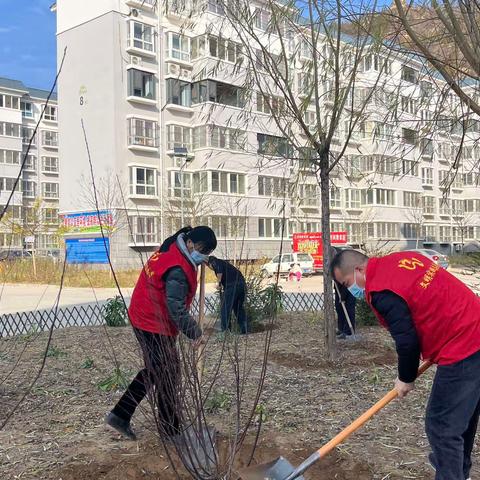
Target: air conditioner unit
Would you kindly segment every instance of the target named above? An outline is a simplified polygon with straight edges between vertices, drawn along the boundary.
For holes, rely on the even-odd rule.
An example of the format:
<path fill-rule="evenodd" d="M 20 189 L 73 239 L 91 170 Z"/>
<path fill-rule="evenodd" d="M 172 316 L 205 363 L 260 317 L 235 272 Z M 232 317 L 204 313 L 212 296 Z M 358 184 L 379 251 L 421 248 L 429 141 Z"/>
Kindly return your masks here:
<path fill-rule="evenodd" d="M 184 78 L 191 79 L 192 75 L 192 72 L 190 70 L 186 69 L 181 69 L 181 73 L 180 76 Z"/>
<path fill-rule="evenodd" d="M 169 63 L 168 66 L 168 73 L 171 75 L 179 76 L 181 71 L 180 66 L 172 63 Z"/>
<path fill-rule="evenodd" d="M 134 17 L 138 17 L 139 13 L 139 11 L 137 9 L 133 8 L 130 11 L 130 15 Z"/>
<path fill-rule="evenodd" d="M 133 65 L 138 65 L 138 66 L 142 65 L 142 58 L 138 56 L 130 56 L 130 63 Z"/>

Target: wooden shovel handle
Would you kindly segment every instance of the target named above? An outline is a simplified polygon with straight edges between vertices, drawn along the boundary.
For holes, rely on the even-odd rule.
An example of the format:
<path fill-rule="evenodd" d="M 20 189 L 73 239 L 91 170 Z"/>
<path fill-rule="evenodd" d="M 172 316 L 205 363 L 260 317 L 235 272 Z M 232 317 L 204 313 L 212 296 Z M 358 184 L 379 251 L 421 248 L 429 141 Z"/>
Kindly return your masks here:
<path fill-rule="evenodd" d="M 203 332 L 203 330 L 205 311 L 205 281 L 206 271 L 205 264 L 202 263 L 200 269 L 200 281 L 199 304 L 199 312 L 198 323 Z M 197 351 L 197 371 L 199 382 L 201 382 L 203 372 L 204 358 L 203 352 L 203 348 L 204 347 L 200 346 Z"/>
<path fill-rule="evenodd" d="M 398 396 L 396 389 L 393 389 L 368 410 L 365 412 L 336 436 L 318 450 L 319 458 L 323 457 L 340 444 L 348 437 L 357 430 L 371 418 L 393 400 Z M 421 375 L 423 373 L 430 367 L 431 363 L 427 361 L 420 365 L 417 376 Z"/>

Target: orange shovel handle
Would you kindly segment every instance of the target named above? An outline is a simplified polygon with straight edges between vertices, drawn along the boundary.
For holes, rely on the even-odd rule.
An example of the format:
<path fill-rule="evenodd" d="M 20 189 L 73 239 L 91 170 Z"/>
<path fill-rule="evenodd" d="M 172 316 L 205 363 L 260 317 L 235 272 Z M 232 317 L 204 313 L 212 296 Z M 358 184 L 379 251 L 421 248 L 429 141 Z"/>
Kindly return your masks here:
<path fill-rule="evenodd" d="M 326 455 L 337 446 L 363 425 L 371 418 L 393 400 L 398 396 L 396 389 L 393 389 L 368 410 L 365 412 L 353 422 L 318 450 L 319 459 L 320 458 Z M 427 361 L 420 365 L 417 376 L 419 376 L 427 370 L 432 364 Z"/>

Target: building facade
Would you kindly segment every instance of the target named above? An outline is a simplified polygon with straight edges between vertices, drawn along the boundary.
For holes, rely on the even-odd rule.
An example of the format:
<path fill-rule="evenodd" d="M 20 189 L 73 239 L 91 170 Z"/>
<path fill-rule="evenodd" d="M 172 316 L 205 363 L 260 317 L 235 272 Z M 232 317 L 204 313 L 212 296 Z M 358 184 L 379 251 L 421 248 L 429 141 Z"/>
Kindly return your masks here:
<path fill-rule="evenodd" d="M 46 102 L 49 92 L 27 87 L 20 81 L 0 77 L 0 206 L 2 210 L 7 203 L 19 174 L 20 177 L 0 227 L 0 250 L 20 248 L 35 249 L 40 253 L 59 248 L 58 228 L 59 224 L 59 203 L 60 191 L 59 180 L 60 166 L 58 154 L 58 124 L 56 95 L 52 95 L 47 106 Z M 35 136 L 32 135 L 43 111 L 43 117 Z M 31 140 L 31 145 L 22 170 L 22 162 Z"/>
<path fill-rule="evenodd" d="M 207 2 L 201 19 L 187 27 L 178 7 L 186 4 L 178 1 L 167 10 L 164 3 L 153 0 L 114 0 L 77 2 L 58 0 L 56 6 L 59 61 L 66 47 L 65 66 L 59 79 L 59 152 L 65 167 L 60 170 L 60 211 L 69 215 L 93 209 L 86 187 L 91 182 L 90 159 L 96 180 L 98 208 L 115 211 L 114 231 L 110 239 L 112 261 L 119 266 L 137 264 L 139 254 L 153 251 L 165 237 L 185 223 L 211 225 L 219 239 L 219 254 L 228 257 L 258 258 L 277 254 L 283 237 L 285 250 L 291 247 L 291 233 L 320 231 L 320 199 L 316 175 L 299 161 L 264 162 L 265 155 L 271 156 L 272 142 L 277 153 L 287 148 L 275 128 L 263 97 L 257 94 L 245 95 L 241 77 L 235 69 L 242 51 L 233 31 L 224 28 L 222 7 L 215 1 Z M 398 100 L 402 123 L 391 126 L 375 116 L 380 104 L 385 108 L 385 98 L 372 95 L 371 118 L 360 123 L 352 138 L 341 164 L 332 172 L 331 207 L 331 230 L 347 230 L 350 245 L 378 244 L 390 248 L 433 248 L 450 253 L 457 245 L 480 237 L 480 194 L 478 168 L 478 122 L 472 120 L 461 151 L 463 165 L 451 183 L 447 181 L 453 161 L 452 148 L 461 141 L 453 123 L 445 122 L 445 132 L 421 136 L 418 131 L 419 115 L 427 121 L 436 114 L 433 106 L 419 107 L 428 82 L 421 82 L 413 60 L 394 58 L 385 72 L 404 94 Z M 358 90 L 359 97 L 368 92 L 368 78 L 380 70 L 378 56 L 366 57 L 359 74 L 365 78 L 364 88 Z M 267 29 L 261 5 L 251 5 L 256 11 L 256 29 Z M 295 87 L 300 96 L 305 80 L 300 72 Z M 445 201 L 444 189 L 449 186 L 449 199 Z M 302 48 L 299 55 L 309 56 Z"/>

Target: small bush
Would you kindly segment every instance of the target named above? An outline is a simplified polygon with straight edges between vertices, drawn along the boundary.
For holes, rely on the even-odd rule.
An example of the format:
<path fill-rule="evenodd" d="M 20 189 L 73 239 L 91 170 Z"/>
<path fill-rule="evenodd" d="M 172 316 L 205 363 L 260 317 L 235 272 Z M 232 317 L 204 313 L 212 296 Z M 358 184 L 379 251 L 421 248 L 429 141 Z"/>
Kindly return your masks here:
<path fill-rule="evenodd" d="M 231 403 L 231 398 L 229 394 L 223 391 L 214 390 L 211 396 L 208 397 L 205 403 L 205 409 L 207 413 L 215 413 L 221 410 L 229 408 Z"/>
<path fill-rule="evenodd" d="M 123 327 L 127 325 L 127 321 L 128 317 L 127 310 L 123 300 L 120 296 L 116 296 L 116 297 L 109 299 L 106 304 L 103 311 L 103 317 L 107 325 L 111 327 Z"/>
<path fill-rule="evenodd" d="M 356 323 L 357 326 L 373 326 L 379 324 L 377 319 L 375 315 L 365 300 L 357 300 L 355 313 Z"/>
<path fill-rule="evenodd" d="M 57 347 L 51 345 L 48 349 L 46 355 L 46 357 L 51 358 L 57 358 L 62 357 L 67 355 L 66 352 L 63 351 Z"/>
<path fill-rule="evenodd" d="M 119 367 L 116 367 L 110 376 L 98 383 L 97 386 L 99 389 L 105 392 L 110 392 L 114 391 L 123 390 L 127 388 L 129 384 L 129 372 L 123 370 Z"/>
<path fill-rule="evenodd" d="M 80 368 L 85 369 L 89 369 L 93 367 L 94 365 L 94 360 L 90 358 L 86 358 L 84 362 L 81 364 Z"/>
<path fill-rule="evenodd" d="M 449 259 L 450 266 L 457 267 L 461 267 L 480 268 L 480 252 L 472 253 L 467 254 L 450 256 Z"/>

